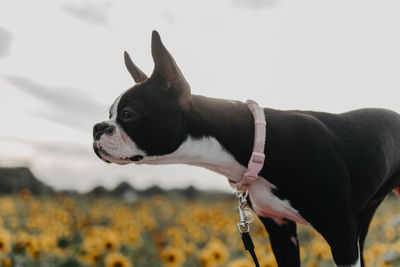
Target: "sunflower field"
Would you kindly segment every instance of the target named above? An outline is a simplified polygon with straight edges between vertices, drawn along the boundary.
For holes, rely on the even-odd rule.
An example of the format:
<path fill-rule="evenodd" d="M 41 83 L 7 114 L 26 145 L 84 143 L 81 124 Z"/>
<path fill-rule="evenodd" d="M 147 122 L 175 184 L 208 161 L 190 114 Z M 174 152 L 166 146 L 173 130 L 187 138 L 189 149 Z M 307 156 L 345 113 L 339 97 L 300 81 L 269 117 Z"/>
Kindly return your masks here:
<path fill-rule="evenodd" d="M 59 266 L 68 267 L 81 266 L 120 267 L 142 267 L 146 266 L 163 267 L 219 267 L 253 267 L 252 263 L 244 250 L 236 225 L 238 218 L 235 198 L 228 196 L 217 198 L 194 198 L 188 199 L 181 196 L 156 195 L 131 201 L 109 196 L 97 197 L 81 195 L 70 196 L 63 194 L 48 196 L 35 197 L 26 189 L 19 194 L 0 197 L 0 266 Z M 365 257 L 368 266 L 400 266 L 400 216 L 397 212 L 398 199 L 390 196 L 378 211 L 374 220 L 367 240 Z M 333 266 L 329 248 L 318 233 L 307 227 L 299 226 L 299 235 L 303 266 Z M 267 235 L 260 222 L 256 219 L 251 225 L 251 234 L 255 243 L 256 251 L 262 267 L 276 266 Z"/>

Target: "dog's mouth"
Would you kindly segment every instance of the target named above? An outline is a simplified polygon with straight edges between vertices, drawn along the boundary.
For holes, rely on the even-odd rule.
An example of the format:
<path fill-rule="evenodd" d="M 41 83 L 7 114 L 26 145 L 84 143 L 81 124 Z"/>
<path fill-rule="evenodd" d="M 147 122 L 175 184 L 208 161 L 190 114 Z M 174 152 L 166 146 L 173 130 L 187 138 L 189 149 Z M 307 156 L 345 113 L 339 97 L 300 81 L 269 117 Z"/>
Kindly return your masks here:
<path fill-rule="evenodd" d="M 130 160 L 136 162 L 141 160 L 145 157 L 141 155 L 136 155 L 134 156 L 129 158 Z"/>
<path fill-rule="evenodd" d="M 104 157 L 104 156 L 108 158 L 114 158 L 114 157 L 104 150 L 101 146 L 97 146 L 96 144 L 93 144 L 93 149 L 96 155 L 102 160 L 107 163 L 112 163 L 112 162 L 105 158 Z M 133 155 L 135 156 L 124 158 L 117 159 L 120 160 L 127 161 L 138 162 L 144 158 L 144 156 L 142 155 Z"/>

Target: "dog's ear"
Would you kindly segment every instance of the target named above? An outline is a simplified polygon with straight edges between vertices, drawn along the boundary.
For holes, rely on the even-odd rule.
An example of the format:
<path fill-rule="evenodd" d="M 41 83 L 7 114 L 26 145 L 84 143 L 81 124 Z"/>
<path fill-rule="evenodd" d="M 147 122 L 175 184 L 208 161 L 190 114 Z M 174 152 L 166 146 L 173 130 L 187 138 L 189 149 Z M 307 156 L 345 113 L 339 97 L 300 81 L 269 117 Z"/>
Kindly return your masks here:
<path fill-rule="evenodd" d="M 162 42 L 159 33 L 156 31 L 152 31 L 152 54 L 155 65 L 153 73 L 151 77 L 156 79 L 161 76 L 164 84 L 163 89 L 168 91 L 174 94 L 179 100 L 180 105 L 185 108 L 187 108 L 189 103 L 191 94 L 189 85 L 182 73 L 178 67 L 175 61 L 171 55 L 165 47 Z"/>
<path fill-rule="evenodd" d="M 129 55 L 125 50 L 124 52 L 124 57 L 125 65 L 127 69 L 133 78 L 136 83 L 142 82 L 147 79 L 147 76 L 134 64 Z"/>

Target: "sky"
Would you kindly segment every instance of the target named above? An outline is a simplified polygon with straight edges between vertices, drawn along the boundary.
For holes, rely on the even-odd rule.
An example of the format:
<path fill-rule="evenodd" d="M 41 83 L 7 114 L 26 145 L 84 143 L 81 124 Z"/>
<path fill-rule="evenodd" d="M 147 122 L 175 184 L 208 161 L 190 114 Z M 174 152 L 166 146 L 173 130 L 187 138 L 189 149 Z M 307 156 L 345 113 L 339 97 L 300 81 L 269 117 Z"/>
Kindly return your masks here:
<path fill-rule="evenodd" d="M 281 109 L 305 109 L 338 113 L 362 107 L 381 107 L 400 112 L 400 15 L 400 2 L 396 0 L 343 0 L 331 1 L 309 0 L 209 0 L 197 1 L 171 0 L 167 1 L 105 0 L 1 0 L 0 8 L 0 166 L 27 166 L 43 181 L 59 189 L 89 190 L 98 184 L 111 188 L 124 179 L 139 189 L 157 185 L 167 188 L 181 188 L 193 185 L 201 189 L 231 190 L 226 178 L 203 169 L 184 165 L 146 166 L 105 164 L 96 157 L 92 150 L 92 127 L 96 123 L 107 119 L 109 107 L 119 94 L 134 84 L 123 63 L 123 50 L 128 51 L 136 65 L 150 76 L 153 68 L 150 46 L 151 30 L 157 30 L 190 84 L 193 93 L 220 98 L 242 100 L 253 99 L 263 106 Z"/>

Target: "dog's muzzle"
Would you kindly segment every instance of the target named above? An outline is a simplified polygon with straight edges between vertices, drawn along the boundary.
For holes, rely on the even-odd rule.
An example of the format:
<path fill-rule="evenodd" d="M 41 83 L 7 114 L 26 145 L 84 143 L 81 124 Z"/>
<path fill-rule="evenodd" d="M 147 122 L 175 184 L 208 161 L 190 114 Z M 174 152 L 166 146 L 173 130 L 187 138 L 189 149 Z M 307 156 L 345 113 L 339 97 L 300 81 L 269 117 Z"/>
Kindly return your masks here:
<path fill-rule="evenodd" d="M 141 161 L 144 157 L 142 153 L 136 149 L 134 144 L 126 135 L 123 131 L 117 124 L 113 124 L 105 121 L 95 124 L 93 128 L 93 149 L 96 155 L 102 160 L 108 163 L 127 164 L 131 162 L 137 162 Z"/>

